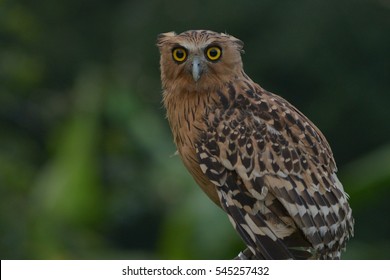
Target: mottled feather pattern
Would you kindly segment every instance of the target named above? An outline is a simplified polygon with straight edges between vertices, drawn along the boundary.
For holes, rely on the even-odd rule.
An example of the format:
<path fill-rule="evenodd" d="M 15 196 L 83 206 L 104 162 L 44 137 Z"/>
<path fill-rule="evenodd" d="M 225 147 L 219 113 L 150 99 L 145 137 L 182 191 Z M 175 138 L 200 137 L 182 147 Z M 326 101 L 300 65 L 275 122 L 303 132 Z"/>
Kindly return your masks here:
<path fill-rule="evenodd" d="M 175 37 L 174 33 L 160 37 L 159 46 L 162 54 L 161 63 L 164 103 L 167 109 L 167 115 L 179 153 L 184 163 L 197 182 L 213 201 L 220 205 L 228 215 L 234 227 L 248 247 L 253 258 L 262 259 L 305 259 L 310 258 L 337 259 L 346 245 L 346 241 L 353 235 L 353 217 L 343 187 L 336 175 L 337 168 L 329 144 L 316 126 L 286 100 L 263 89 L 244 73 L 240 56 L 243 44 L 237 38 L 208 31 L 189 31 Z M 166 59 L 164 45 L 173 39 L 169 46 L 183 45 L 194 52 L 200 49 L 195 55 L 200 55 L 207 46 L 211 44 L 220 46 L 225 56 L 221 58 L 221 63 L 207 63 L 203 79 L 195 83 L 189 78 L 185 68 L 170 73 L 169 69 L 175 67 Z"/>
<path fill-rule="evenodd" d="M 315 249 L 326 258 L 338 258 L 340 253 L 333 255 L 333 251 L 345 248 L 345 239 L 340 233 L 352 230 L 352 226 L 345 217 L 351 214 L 342 186 L 335 175 L 336 167 L 328 144 L 323 136 L 315 126 L 295 108 L 281 98 L 256 87 L 235 81 L 236 87 L 231 83 L 218 92 L 218 97 L 226 102 L 216 101 L 206 117 L 208 130 L 204 132 L 196 146 L 202 171 L 219 187 L 218 191 L 225 201 L 227 212 L 230 207 L 242 208 L 245 214 L 242 218 L 246 228 L 251 219 L 258 229 L 262 229 L 264 212 L 273 213 L 264 206 L 265 198 L 273 200 L 275 196 L 288 212 L 289 217 L 284 217 L 284 221 L 275 219 L 263 229 L 267 234 L 256 233 L 270 238 L 274 241 L 289 235 L 296 231 L 295 222 Z M 227 179 L 234 174 L 238 174 L 241 187 L 233 192 L 234 183 L 228 184 Z M 248 235 L 253 237 L 254 229 L 247 227 Z M 235 216 L 235 221 L 241 218 Z"/>

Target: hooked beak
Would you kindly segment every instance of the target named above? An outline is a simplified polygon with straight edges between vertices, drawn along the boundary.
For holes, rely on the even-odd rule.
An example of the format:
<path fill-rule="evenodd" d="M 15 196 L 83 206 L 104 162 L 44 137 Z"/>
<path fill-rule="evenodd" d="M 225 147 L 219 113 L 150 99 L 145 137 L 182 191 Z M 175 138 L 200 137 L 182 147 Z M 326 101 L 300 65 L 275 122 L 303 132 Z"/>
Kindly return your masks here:
<path fill-rule="evenodd" d="M 197 82 L 199 79 L 202 73 L 202 70 L 200 58 L 197 56 L 195 56 L 192 61 L 192 75 L 195 82 Z"/>

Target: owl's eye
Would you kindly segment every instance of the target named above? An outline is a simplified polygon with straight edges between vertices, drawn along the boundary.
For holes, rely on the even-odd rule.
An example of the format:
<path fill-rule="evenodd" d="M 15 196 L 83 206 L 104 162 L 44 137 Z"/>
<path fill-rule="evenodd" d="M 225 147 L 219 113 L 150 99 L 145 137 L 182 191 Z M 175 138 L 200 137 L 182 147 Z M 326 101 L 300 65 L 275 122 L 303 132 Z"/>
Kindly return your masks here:
<path fill-rule="evenodd" d="M 172 54 L 173 58 L 175 61 L 180 63 L 185 61 L 187 57 L 187 53 L 186 49 L 185 49 L 181 47 L 176 47 L 178 48 L 173 49 Z"/>
<path fill-rule="evenodd" d="M 206 53 L 206 57 L 211 61 L 216 61 L 221 57 L 222 53 L 222 51 L 220 47 L 214 46 L 210 46 L 212 47 L 207 48 L 205 52 Z"/>

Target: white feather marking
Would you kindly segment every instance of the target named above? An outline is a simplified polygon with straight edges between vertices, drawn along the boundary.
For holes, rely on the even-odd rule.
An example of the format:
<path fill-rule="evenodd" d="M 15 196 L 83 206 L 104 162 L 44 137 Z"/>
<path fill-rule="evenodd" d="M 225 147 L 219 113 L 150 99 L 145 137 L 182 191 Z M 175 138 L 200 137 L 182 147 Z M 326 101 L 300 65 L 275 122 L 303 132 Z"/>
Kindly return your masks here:
<path fill-rule="evenodd" d="M 330 212 L 330 208 L 326 206 L 320 206 L 320 210 L 323 214 L 325 218 Z"/>
<path fill-rule="evenodd" d="M 208 168 L 205 164 L 200 164 L 200 167 L 203 173 L 207 173 L 206 172 Z"/>
<path fill-rule="evenodd" d="M 208 157 L 208 155 L 207 154 L 203 152 L 204 153 L 200 153 L 199 157 L 202 159 L 204 159 Z"/>
<path fill-rule="evenodd" d="M 281 177 L 284 178 L 286 178 L 288 175 L 280 170 L 276 173 L 276 174 Z"/>
<path fill-rule="evenodd" d="M 311 212 L 311 216 L 314 217 L 319 213 L 319 212 L 318 208 L 314 205 L 308 205 L 309 211 Z"/>
<path fill-rule="evenodd" d="M 268 124 L 266 124 L 266 127 L 268 131 L 272 134 L 277 135 L 281 135 L 281 133 L 272 126 Z"/>
<path fill-rule="evenodd" d="M 230 170 L 233 170 L 234 168 L 230 161 L 228 159 L 224 158 L 225 159 L 221 159 L 221 162 L 224 167 Z"/>
<path fill-rule="evenodd" d="M 249 191 L 252 195 L 255 198 L 259 200 L 264 200 L 266 196 L 268 193 L 268 188 L 264 187 L 261 188 L 261 193 L 258 192 L 254 189 L 253 188 L 249 189 Z"/>
<path fill-rule="evenodd" d="M 241 227 L 246 231 L 253 241 L 255 241 L 255 236 L 252 231 L 249 227 L 249 226 L 245 224 L 241 224 Z"/>
<path fill-rule="evenodd" d="M 326 236 L 324 235 L 328 232 L 329 228 L 326 226 L 321 226 L 320 228 L 319 226 L 319 230 L 318 228 L 321 237 Z"/>
<path fill-rule="evenodd" d="M 312 226 L 308 228 L 303 228 L 303 232 L 304 231 L 306 235 L 313 235 L 317 232 L 317 228 L 313 226 Z"/>

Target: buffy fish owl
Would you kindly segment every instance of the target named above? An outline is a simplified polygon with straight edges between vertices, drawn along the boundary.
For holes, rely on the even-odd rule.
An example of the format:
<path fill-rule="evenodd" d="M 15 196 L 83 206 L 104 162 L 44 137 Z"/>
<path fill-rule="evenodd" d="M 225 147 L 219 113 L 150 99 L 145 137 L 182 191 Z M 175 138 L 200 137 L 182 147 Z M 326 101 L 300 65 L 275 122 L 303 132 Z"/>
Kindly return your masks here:
<path fill-rule="evenodd" d="M 338 259 L 348 240 L 353 234 L 354 222 L 346 193 L 336 174 L 337 169 L 331 149 L 323 134 L 305 115 L 283 98 L 267 91 L 253 81 L 244 71 L 241 57 L 243 42 L 230 35 L 203 30 L 193 30 L 177 34 L 173 32 L 159 34 L 157 43 L 161 56 L 160 60 L 163 101 L 178 153 L 187 169 L 209 198 L 225 211 L 234 228 L 248 247 L 238 255 L 237 259 Z"/>

